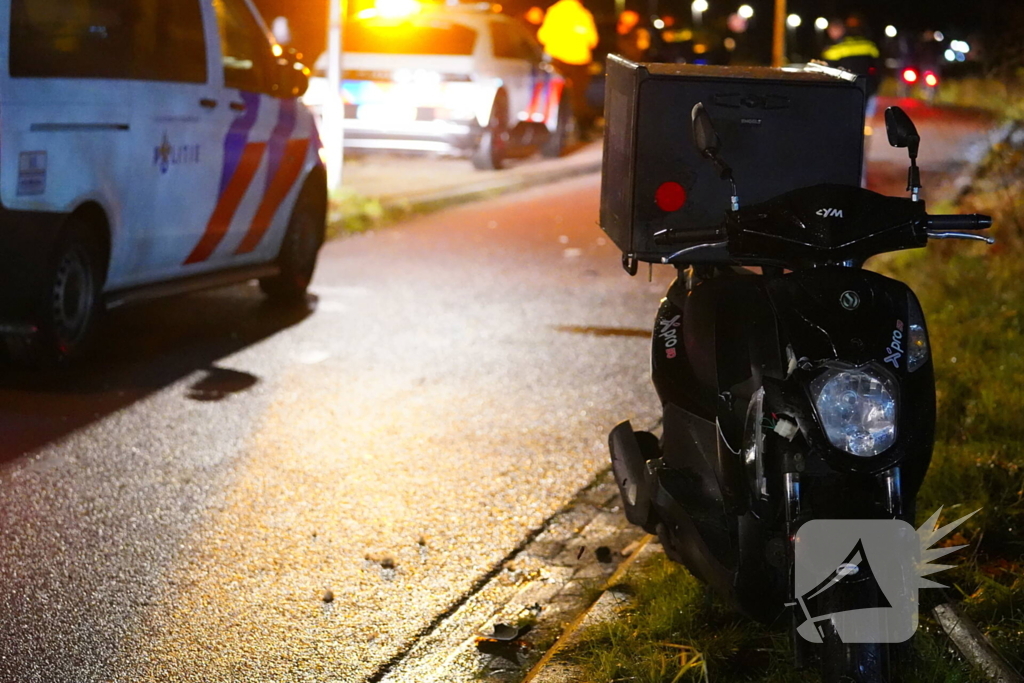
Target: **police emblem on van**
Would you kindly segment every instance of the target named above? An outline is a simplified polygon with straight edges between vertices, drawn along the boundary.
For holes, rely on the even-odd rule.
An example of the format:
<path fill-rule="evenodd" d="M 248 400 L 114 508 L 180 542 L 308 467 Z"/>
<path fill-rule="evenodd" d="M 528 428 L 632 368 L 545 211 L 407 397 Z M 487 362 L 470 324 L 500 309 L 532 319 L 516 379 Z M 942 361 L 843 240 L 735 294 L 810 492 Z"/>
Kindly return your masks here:
<path fill-rule="evenodd" d="M 172 145 L 165 131 L 161 144 L 154 149 L 153 164 L 159 167 L 161 174 L 166 174 L 171 166 L 195 164 L 199 163 L 200 149 L 200 144 Z"/>

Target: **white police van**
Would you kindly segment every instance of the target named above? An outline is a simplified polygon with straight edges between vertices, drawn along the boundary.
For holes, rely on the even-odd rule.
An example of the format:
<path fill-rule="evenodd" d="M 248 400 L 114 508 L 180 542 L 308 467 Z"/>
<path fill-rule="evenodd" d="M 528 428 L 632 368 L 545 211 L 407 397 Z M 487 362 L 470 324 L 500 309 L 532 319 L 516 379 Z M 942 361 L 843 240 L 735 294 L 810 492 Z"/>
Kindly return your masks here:
<path fill-rule="evenodd" d="M 314 119 L 298 99 L 306 88 L 308 71 L 283 57 L 249 0 L 0 0 L 0 65 L 0 331 L 13 349 L 59 361 L 79 353 L 102 309 L 140 299 L 258 278 L 267 296 L 300 299 L 308 285 L 323 238 L 326 213 L 326 178 Z"/>

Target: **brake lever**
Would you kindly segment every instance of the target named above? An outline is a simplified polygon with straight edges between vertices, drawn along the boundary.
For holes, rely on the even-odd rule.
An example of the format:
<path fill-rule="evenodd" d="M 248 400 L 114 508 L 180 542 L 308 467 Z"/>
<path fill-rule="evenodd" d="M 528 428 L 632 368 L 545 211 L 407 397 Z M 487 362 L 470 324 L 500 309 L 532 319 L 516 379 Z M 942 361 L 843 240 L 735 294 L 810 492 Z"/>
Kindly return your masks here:
<path fill-rule="evenodd" d="M 664 264 L 670 264 L 678 257 L 694 250 L 713 247 L 724 247 L 728 246 L 728 240 L 714 243 L 703 243 L 689 246 L 674 253 L 666 257 L 662 257 L 661 262 Z"/>
<path fill-rule="evenodd" d="M 995 243 L 995 239 L 991 237 L 970 233 L 954 231 L 936 231 L 926 230 L 926 234 L 929 238 L 936 239 L 964 239 L 985 242 L 990 245 Z"/>

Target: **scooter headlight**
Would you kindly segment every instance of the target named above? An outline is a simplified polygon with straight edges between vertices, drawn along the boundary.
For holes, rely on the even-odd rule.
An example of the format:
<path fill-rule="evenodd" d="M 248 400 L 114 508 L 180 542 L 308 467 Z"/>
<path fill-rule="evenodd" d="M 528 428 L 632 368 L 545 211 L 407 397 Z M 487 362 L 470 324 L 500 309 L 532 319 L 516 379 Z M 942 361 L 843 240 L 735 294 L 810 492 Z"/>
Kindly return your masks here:
<path fill-rule="evenodd" d="M 867 457 L 878 455 L 893 445 L 896 438 L 896 422 L 897 416 L 896 391 L 892 381 L 860 368 L 846 369 L 833 368 L 820 375 L 811 385 L 811 393 L 821 425 L 833 446 L 856 456 Z"/>

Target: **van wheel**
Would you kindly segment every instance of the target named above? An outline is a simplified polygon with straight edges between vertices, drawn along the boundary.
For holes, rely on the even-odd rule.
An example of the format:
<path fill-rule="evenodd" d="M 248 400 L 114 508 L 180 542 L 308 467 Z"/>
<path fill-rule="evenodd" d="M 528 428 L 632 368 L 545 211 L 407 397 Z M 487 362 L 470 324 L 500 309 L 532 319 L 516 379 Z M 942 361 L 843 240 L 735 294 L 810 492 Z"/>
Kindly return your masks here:
<path fill-rule="evenodd" d="M 562 155 L 572 145 L 578 143 L 578 125 L 572 107 L 571 95 L 567 87 L 562 92 L 558 107 L 558 119 L 555 131 L 551 133 L 541 150 L 543 156 L 549 158 L 556 158 Z"/>
<path fill-rule="evenodd" d="M 499 91 L 495 99 L 487 128 L 484 132 L 471 159 L 474 167 L 479 170 L 497 170 L 503 167 L 507 158 L 508 136 L 508 118 L 506 98 L 503 92 Z"/>
<path fill-rule="evenodd" d="M 283 302 L 294 302 L 304 300 L 315 268 L 318 253 L 324 241 L 327 206 L 326 186 L 318 176 L 311 176 L 304 184 L 291 215 L 277 260 L 280 271 L 277 276 L 259 279 L 260 287 L 270 300 Z"/>
<path fill-rule="evenodd" d="M 82 354 L 91 339 L 101 311 L 101 296 L 104 277 L 104 270 L 100 250 L 87 224 L 76 217 L 68 219 L 49 263 L 36 315 L 38 330 L 32 341 L 13 340 L 8 349 L 17 360 L 50 367 L 63 366 Z"/>

